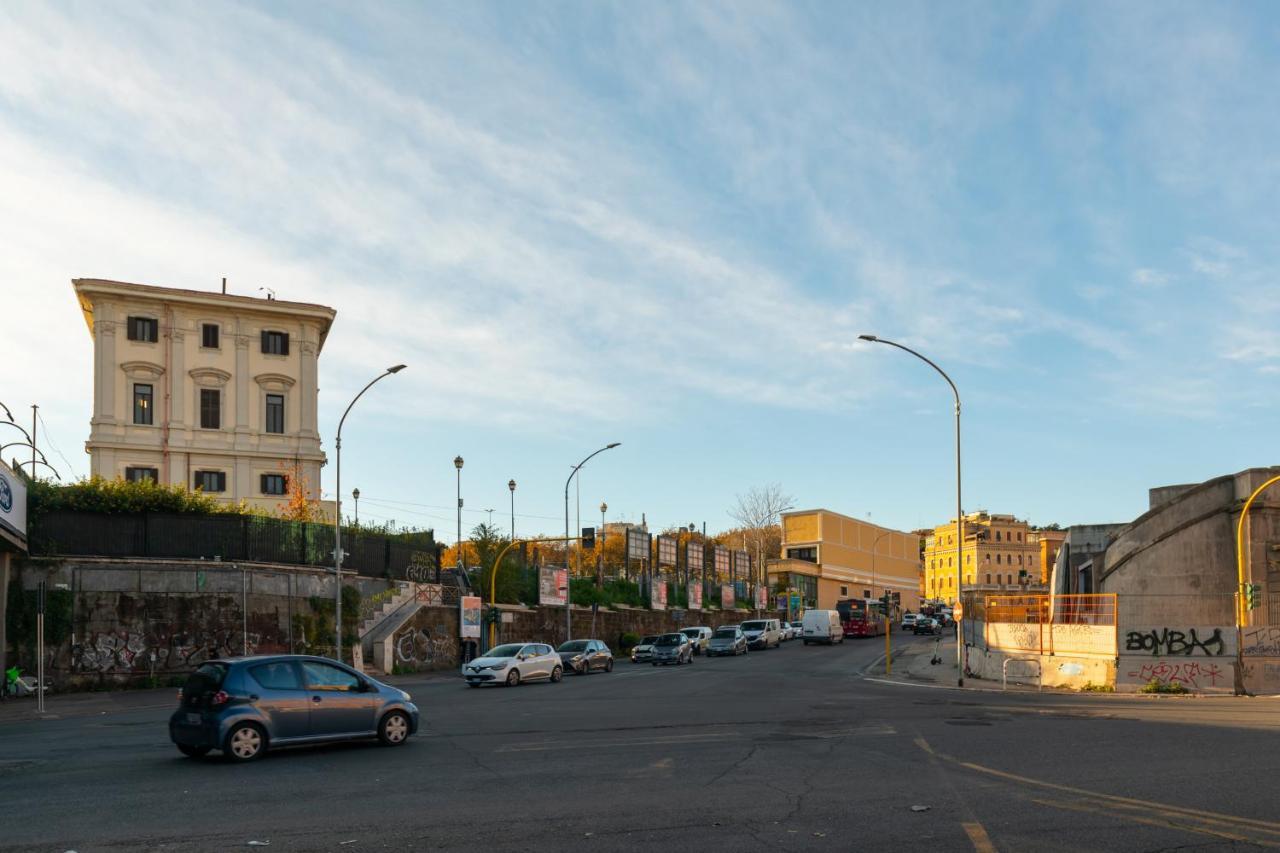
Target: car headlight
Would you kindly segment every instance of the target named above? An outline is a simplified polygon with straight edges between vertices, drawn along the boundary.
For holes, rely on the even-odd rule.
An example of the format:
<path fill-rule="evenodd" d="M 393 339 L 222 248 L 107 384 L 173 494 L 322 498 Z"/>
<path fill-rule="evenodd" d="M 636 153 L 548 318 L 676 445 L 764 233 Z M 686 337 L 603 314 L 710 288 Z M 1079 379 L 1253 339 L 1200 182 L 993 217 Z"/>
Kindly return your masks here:
<path fill-rule="evenodd" d="M 579 655 L 576 655 L 572 658 L 572 662 L 577 663 L 575 662 L 580 662 L 583 658 L 582 654 L 577 654 Z"/>
<path fill-rule="evenodd" d="M 493 664 L 485 668 L 490 670 L 497 671 L 504 669 L 508 666 L 506 662 L 502 662 Z"/>
<path fill-rule="evenodd" d="M 399 691 L 401 699 L 407 702 L 411 701 L 411 697 L 410 694 L 404 691 Z"/>

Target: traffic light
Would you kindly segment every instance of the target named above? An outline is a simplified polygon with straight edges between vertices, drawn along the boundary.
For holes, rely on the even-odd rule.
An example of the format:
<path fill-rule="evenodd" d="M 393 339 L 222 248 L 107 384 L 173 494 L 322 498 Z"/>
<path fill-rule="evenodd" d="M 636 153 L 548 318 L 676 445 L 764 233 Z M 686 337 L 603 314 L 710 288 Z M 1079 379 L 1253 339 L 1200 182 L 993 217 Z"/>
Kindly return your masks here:
<path fill-rule="evenodd" d="M 595 527 L 584 527 L 581 531 L 581 547 L 584 549 L 594 549 L 595 545 Z"/>
<path fill-rule="evenodd" d="M 1249 583 L 1244 585 L 1246 607 L 1249 611 L 1258 608 L 1261 602 L 1261 584 Z"/>

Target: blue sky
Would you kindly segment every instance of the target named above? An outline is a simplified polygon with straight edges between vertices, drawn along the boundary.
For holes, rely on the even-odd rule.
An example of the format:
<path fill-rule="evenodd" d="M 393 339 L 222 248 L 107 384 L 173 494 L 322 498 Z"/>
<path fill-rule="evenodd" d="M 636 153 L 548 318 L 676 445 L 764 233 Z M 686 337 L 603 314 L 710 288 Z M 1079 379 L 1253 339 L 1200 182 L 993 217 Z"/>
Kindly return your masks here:
<path fill-rule="evenodd" d="M 1269 4 L 757 4 L 307 4 L 11 4 L 0 8 L 0 334 L 9 352 L 0 399 L 16 409 L 37 401 L 62 458 L 83 475 L 91 398 L 91 347 L 68 282 L 79 275 L 211 290 L 227 275 L 232 292 L 326 303 L 339 313 L 321 361 L 321 422 L 326 444 L 350 395 L 388 363 L 410 366 L 363 399 L 344 431 L 344 485 L 361 487 L 361 516 L 434 527 L 451 540 L 455 454 L 464 455 L 465 524 L 508 518 L 507 479 L 516 478 L 519 532 L 556 531 L 568 466 L 607 441 L 624 442 L 583 471 L 584 523 L 603 498 L 613 518 L 726 527 L 735 493 L 776 480 L 803 506 L 823 506 L 903 529 L 943 522 L 954 510 L 950 391 L 928 368 L 899 352 L 855 342 L 866 331 L 922 349 L 950 371 L 964 398 L 965 505 L 1051 523 L 1127 521 L 1145 509 L 1146 488 L 1275 463 L 1280 367 L 1280 204 L 1280 17 Z"/>

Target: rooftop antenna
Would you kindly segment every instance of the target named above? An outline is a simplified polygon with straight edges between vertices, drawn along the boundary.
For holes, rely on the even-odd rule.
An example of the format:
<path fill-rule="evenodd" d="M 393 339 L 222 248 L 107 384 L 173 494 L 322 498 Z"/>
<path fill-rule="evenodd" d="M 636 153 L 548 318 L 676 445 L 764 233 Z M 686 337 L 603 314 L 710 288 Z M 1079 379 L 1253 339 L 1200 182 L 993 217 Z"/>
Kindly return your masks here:
<path fill-rule="evenodd" d="M 259 287 L 258 289 L 260 292 L 265 291 L 268 293 L 266 298 L 270 301 L 275 300 L 275 293 L 274 289 L 267 287 Z"/>
<path fill-rule="evenodd" d="M 226 277 L 222 277 L 221 286 L 221 291 L 222 295 L 226 295 L 226 285 L 227 281 Z"/>

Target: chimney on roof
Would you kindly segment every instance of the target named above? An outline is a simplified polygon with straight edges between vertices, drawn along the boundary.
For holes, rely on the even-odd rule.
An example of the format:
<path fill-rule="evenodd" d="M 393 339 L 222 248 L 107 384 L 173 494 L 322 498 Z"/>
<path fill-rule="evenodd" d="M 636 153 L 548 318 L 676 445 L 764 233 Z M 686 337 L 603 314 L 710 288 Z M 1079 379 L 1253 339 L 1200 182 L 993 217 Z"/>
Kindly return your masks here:
<path fill-rule="evenodd" d="M 226 277 L 222 277 L 222 282 L 221 291 L 222 295 L 226 295 Z"/>

